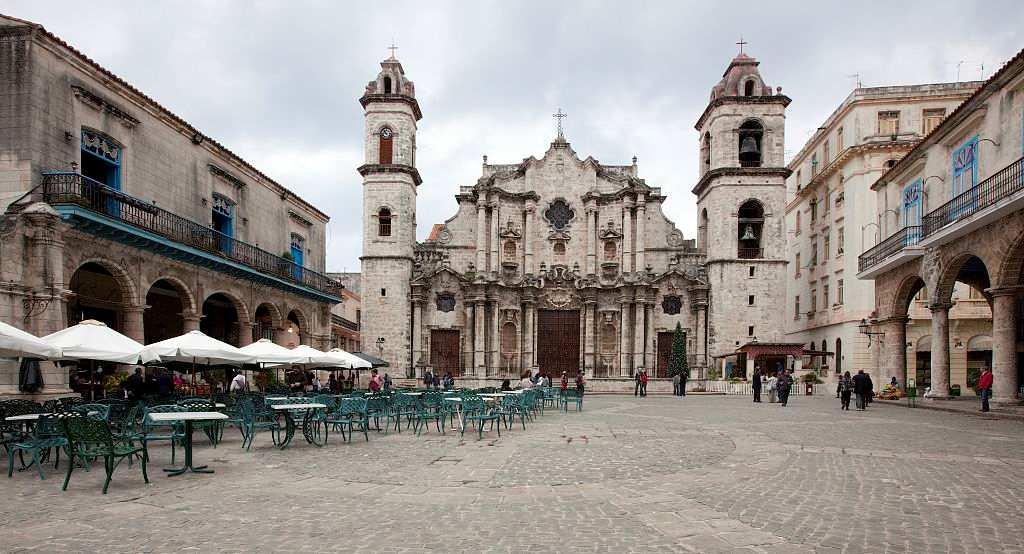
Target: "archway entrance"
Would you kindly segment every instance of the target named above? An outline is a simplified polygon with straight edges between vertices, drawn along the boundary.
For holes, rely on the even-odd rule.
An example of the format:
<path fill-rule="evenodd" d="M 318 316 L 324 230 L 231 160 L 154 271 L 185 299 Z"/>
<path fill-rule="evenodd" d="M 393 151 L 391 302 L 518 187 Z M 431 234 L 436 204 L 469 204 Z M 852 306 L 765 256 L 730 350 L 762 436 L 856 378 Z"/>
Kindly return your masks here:
<path fill-rule="evenodd" d="M 291 348 L 302 344 L 302 336 L 303 330 L 300 316 L 294 309 L 288 313 L 284 336 L 284 346 Z"/>
<path fill-rule="evenodd" d="M 235 346 L 239 345 L 238 325 L 239 319 L 237 310 L 234 303 L 225 295 L 221 293 L 216 293 L 207 298 L 203 303 L 200 330 L 204 333 L 214 338 Z"/>
<path fill-rule="evenodd" d="M 546 310 L 542 309 L 537 311 L 537 355 L 540 371 L 552 376 L 554 381 L 564 370 L 570 377 L 574 377 L 579 372 L 580 358 L 580 314 L 578 310 Z"/>
<path fill-rule="evenodd" d="M 178 288 L 172 283 L 164 278 L 155 282 L 147 292 L 146 301 L 147 308 L 144 314 L 144 329 L 145 343 L 149 344 L 178 336 L 184 332 L 184 324 L 183 315 L 185 302 Z"/>
<path fill-rule="evenodd" d="M 104 266 L 90 261 L 78 268 L 73 275 L 70 282 L 70 288 L 74 295 L 68 303 L 68 325 L 71 326 L 88 319 L 94 319 L 102 322 L 112 329 L 123 332 L 123 310 L 126 293 L 116 278 Z"/>
<path fill-rule="evenodd" d="M 275 325 L 273 312 L 267 304 L 262 304 L 256 308 L 255 317 L 255 331 L 256 333 L 255 340 L 265 339 L 273 341 L 275 337 Z"/>

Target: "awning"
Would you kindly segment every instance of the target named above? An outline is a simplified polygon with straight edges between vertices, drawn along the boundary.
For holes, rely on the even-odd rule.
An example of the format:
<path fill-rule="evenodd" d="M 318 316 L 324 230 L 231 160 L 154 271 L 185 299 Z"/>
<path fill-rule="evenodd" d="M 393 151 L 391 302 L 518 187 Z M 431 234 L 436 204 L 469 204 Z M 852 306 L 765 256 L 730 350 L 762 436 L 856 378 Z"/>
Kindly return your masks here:
<path fill-rule="evenodd" d="M 372 368 L 385 367 L 390 367 L 388 362 L 374 356 L 360 352 L 352 352 L 352 354 L 361 358 L 365 360 L 370 363 Z"/>
<path fill-rule="evenodd" d="M 806 354 L 805 348 L 803 343 L 773 343 L 751 342 L 738 348 L 736 353 L 744 353 L 749 358 L 755 359 L 769 357 L 794 356 L 798 357 Z"/>

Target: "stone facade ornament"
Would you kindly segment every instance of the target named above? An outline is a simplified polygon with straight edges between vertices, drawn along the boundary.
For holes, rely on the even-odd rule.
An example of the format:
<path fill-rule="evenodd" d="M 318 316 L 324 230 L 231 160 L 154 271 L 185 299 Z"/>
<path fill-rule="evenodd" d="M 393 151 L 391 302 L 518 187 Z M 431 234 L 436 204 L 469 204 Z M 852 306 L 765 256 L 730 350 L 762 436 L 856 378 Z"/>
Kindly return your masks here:
<path fill-rule="evenodd" d="M 447 313 L 454 311 L 456 304 L 456 300 L 455 295 L 450 292 L 441 292 L 436 294 L 436 307 L 438 311 Z"/>
<path fill-rule="evenodd" d="M 568 228 L 570 223 L 575 218 L 575 213 L 566 200 L 561 198 L 556 198 L 543 213 L 544 217 L 555 231 L 564 231 Z"/>
<path fill-rule="evenodd" d="M 664 313 L 670 315 L 675 315 L 680 313 L 682 305 L 681 297 L 674 295 L 665 296 L 662 303 L 662 308 Z"/>
<path fill-rule="evenodd" d="M 684 238 L 682 233 L 678 230 L 673 230 L 667 235 L 666 240 L 668 245 L 672 247 L 678 247 L 682 246 L 684 242 Z"/>

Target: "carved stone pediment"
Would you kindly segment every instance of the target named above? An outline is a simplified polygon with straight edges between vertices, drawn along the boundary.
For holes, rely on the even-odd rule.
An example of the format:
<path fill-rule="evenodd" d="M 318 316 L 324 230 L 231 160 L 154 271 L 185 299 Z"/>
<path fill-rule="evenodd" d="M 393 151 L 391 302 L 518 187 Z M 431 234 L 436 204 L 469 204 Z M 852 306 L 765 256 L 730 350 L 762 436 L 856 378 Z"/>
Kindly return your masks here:
<path fill-rule="evenodd" d="M 549 270 L 542 264 L 541 270 L 539 276 L 539 287 L 544 288 L 564 287 L 571 288 L 580 288 L 581 280 L 578 269 L 570 271 L 568 267 L 563 265 L 553 265 Z"/>
<path fill-rule="evenodd" d="M 541 306 L 550 309 L 580 309 L 581 303 L 578 295 L 572 290 L 565 288 L 555 288 L 547 291 L 541 295 Z"/>
<path fill-rule="evenodd" d="M 621 239 L 623 235 L 620 228 L 616 227 L 614 220 L 609 219 L 604 227 L 599 230 L 599 238 L 605 240 L 616 240 Z"/>
<path fill-rule="evenodd" d="M 510 218 L 503 227 L 500 228 L 499 235 L 501 238 L 518 240 L 522 237 L 520 226 L 512 220 Z"/>

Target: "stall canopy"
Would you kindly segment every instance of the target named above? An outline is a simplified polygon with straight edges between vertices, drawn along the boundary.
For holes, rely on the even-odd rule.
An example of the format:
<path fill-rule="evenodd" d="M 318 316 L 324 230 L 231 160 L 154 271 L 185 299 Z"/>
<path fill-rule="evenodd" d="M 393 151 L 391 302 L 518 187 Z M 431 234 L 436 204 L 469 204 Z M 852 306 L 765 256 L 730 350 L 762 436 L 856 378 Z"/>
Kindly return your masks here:
<path fill-rule="evenodd" d="M 29 333 L 6 323 L 0 321 L 0 357 L 11 358 L 31 357 L 46 358 L 59 358 L 62 354 L 60 349 Z"/>
<path fill-rule="evenodd" d="M 213 338 L 197 330 L 192 330 L 182 335 L 151 344 L 145 347 L 146 352 L 164 361 L 190 362 L 194 364 L 209 365 L 240 365 L 244 363 L 257 363 L 255 357 L 231 345 Z"/>
<path fill-rule="evenodd" d="M 128 364 L 146 363 L 160 360 L 159 354 L 148 352 L 143 345 L 95 320 L 86 320 L 76 325 L 43 337 L 44 341 L 61 350 L 63 359 L 104 361 Z"/>

